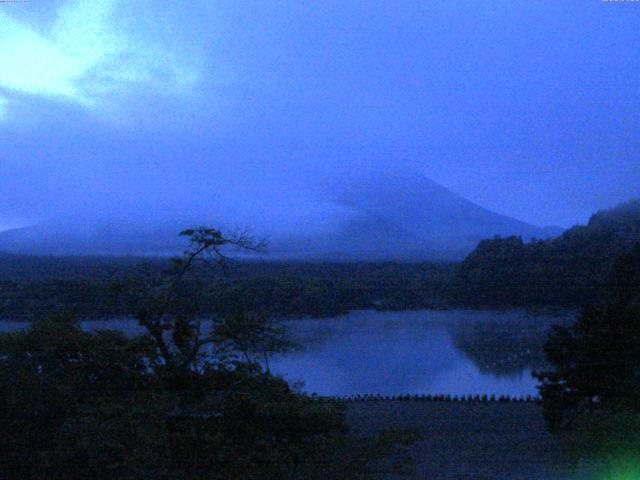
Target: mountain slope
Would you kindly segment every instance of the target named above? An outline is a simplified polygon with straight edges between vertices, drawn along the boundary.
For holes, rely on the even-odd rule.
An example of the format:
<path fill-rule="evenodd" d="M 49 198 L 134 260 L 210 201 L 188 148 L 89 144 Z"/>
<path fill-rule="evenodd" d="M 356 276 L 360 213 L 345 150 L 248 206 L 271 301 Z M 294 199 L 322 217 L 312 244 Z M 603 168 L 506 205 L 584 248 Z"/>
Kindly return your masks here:
<path fill-rule="evenodd" d="M 316 219 L 308 224 L 325 225 L 330 217 L 329 227 L 315 232 L 302 230 L 295 235 L 286 236 L 276 231 L 267 233 L 271 242 L 271 257 L 343 260 L 393 260 L 462 259 L 481 239 L 496 235 L 517 235 L 527 239 L 534 237 L 545 238 L 559 231 L 539 228 L 481 207 L 452 192 L 423 176 L 409 172 L 381 175 L 363 175 L 359 178 L 347 180 L 328 186 L 327 210 L 310 205 L 309 217 Z M 113 222 L 102 224 L 77 221 L 73 224 L 51 223 L 0 233 L 0 251 L 23 253 L 72 254 L 136 254 L 175 253 L 183 247 L 175 235 L 188 224 L 183 223 L 158 227 Z"/>
<path fill-rule="evenodd" d="M 185 226 L 165 227 L 125 225 L 121 223 L 112 224 L 108 223 L 98 224 L 86 222 L 62 223 L 49 222 L 0 232 L 0 252 L 27 254 L 50 255 L 161 255 L 178 252 L 186 245 L 178 237 L 178 232 Z"/>
<path fill-rule="evenodd" d="M 552 227 L 540 228 L 494 212 L 479 206 L 425 177 L 410 173 L 393 174 L 363 177 L 356 181 L 345 181 L 333 188 L 335 202 L 350 212 L 334 232 L 328 233 L 321 238 L 308 236 L 290 240 L 287 248 L 315 256 L 351 259 L 397 259 L 406 260 L 429 259 L 461 259 L 475 247 L 480 240 L 489 236 L 500 235 L 518 235 L 526 239 L 535 238 L 547 238 L 560 233 L 561 229 Z"/>

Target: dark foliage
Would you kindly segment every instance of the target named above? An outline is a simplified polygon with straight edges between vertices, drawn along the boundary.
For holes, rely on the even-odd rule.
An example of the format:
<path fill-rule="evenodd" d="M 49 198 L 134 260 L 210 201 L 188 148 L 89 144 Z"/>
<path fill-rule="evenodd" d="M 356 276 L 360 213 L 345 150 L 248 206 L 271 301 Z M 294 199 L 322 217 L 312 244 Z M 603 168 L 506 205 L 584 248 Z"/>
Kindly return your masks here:
<path fill-rule="evenodd" d="M 640 414 L 640 301 L 640 243 L 630 253 L 622 255 L 617 261 L 609 282 L 610 298 L 606 305 L 584 308 L 573 327 L 557 327 L 545 347 L 548 358 L 554 370 L 538 373 L 537 377 L 541 380 L 540 390 L 547 420 L 553 431 L 569 428 L 590 414 L 605 409 L 615 411 L 630 410 Z"/>
<path fill-rule="evenodd" d="M 207 331 L 203 330 L 198 308 L 189 309 L 191 289 L 183 287 L 196 265 L 213 259 L 218 265 L 227 262 L 222 247 L 259 248 L 259 244 L 245 235 L 225 236 L 216 229 L 200 228 L 183 232 L 191 241 L 191 247 L 160 276 L 143 277 L 131 287 L 130 295 L 136 298 L 137 318 L 148 334 L 132 339 L 111 331 L 88 333 L 66 317 L 34 322 L 29 329 L 0 335 L 0 463 L 3 479 L 268 479 L 356 478 L 370 471 L 371 454 L 379 463 L 396 441 L 353 438 L 347 435 L 343 406 L 334 402 L 322 402 L 293 392 L 287 383 L 266 373 L 249 355 L 257 352 L 266 359 L 270 353 L 289 347 L 283 330 L 265 314 L 238 310 L 234 315 L 215 318 Z"/>
<path fill-rule="evenodd" d="M 316 402 L 293 393 L 285 382 L 266 375 L 247 364 L 235 368 L 211 367 L 201 372 L 156 370 L 147 368 L 152 349 L 151 338 L 128 340 L 121 335 L 108 331 L 91 334 L 84 332 L 71 322 L 42 321 L 26 331 L 3 335 L 0 339 L 0 398 L 3 408 L 0 424 L 0 461 L 4 478 L 285 478 L 290 468 L 320 460 L 314 456 L 342 439 L 345 428 L 343 417 L 335 405 Z"/>
<path fill-rule="evenodd" d="M 482 241 L 457 269 L 448 288 L 448 296 L 452 302 L 476 306 L 502 306 L 506 307 L 542 305 L 556 305 L 576 307 L 589 303 L 601 302 L 606 295 L 608 278 L 616 258 L 631 249 L 640 237 L 640 201 L 632 201 L 614 208 L 594 214 L 586 226 L 578 226 L 570 229 L 557 238 L 545 241 L 537 240 L 526 243 L 519 237 L 497 238 Z"/>
<path fill-rule="evenodd" d="M 183 297 L 189 299 L 181 308 L 195 309 L 202 314 L 232 314 L 239 310 L 266 310 L 279 317 L 331 316 L 362 308 L 394 309 L 409 309 L 442 306 L 442 290 L 453 267 L 448 264 L 352 263 L 300 263 L 296 262 L 228 261 L 225 273 L 198 264 L 181 286 Z M 106 258 L 86 259 L 29 257 L 4 257 L 0 262 L 0 318 L 19 319 L 37 318 L 52 311 L 63 310 L 84 318 L 100 318 L 134 315 L 137 310 L 142 278 L 160 279 L 170 266 L 166 260 L 155 260 Z"/>

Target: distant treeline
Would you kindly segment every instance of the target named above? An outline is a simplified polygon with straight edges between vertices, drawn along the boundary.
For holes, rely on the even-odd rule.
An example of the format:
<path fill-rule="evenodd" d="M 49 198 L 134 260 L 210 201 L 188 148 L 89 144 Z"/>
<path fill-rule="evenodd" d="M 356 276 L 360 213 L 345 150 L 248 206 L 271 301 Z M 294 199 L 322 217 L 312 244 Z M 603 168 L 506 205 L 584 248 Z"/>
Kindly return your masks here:
<path fill-rule="evenodd" d="M 188 288 L 189 308 L 203 314 L 224 314 L 239 310 L 264 311 L 279 317 L 330 316 L 366 308 L 406 310 L 423 308 L 474 307 L 498 308 L 559 306 L 573 308 L 596 302 L 603 298 L 609 273 L 616 259 L 640 241 L 640 201 L 632 201 L 614 208 L 594 214 L 587 225 L 574 227 L 554 239 L 525 242 L 519 237 L 495 238 L 482 241 L 462 263 L 334 262 L 233 261 L 224 269 L 197 268 L 183 288 Z M 86 318 L 135 315 L 137 292 L 140 283 L 160 277 L 169 265 L 169 259 L 132 257 L 45 257 L 6 255 L 0 254 L 0 318 L 30 319 L 59 309 Z"/>
<path fill-rule="evenodd" d="M 617 258 L 632 249 L 640 240 L 640 201 L 636 200 L 594 214 L 586 226 L 575 226 L 558 237 L 550 240 L 536 240 L 526 243 L 519 237 L 497 238 L 481 241 L 477 247 L 456 269 L 447 288 L 448 301 L 458 305 L 500 307 L 512 307 L 549 305 L 575 307 L 599 302 L 604 297 L 610 272 Z"/>
<path fill-rule="evenodd" d="M 200 267 L 183 287 L 189 290 L 190 308 L 202 314 L 225 314 L 240 310 L 265 311 L 280 317 L 311 316 L 315 317 L 332 316 L 356 309 L 370 308 L 402 310 L 443 306 L 443 290 L 454 269 L 454 265 L 437 263 L 316 263 L 248 261 L 231 263 L 223 270 Z M 89 318 L 133 315 L 137 307 L 135 293 L 140 282 L 154 279 L 168 267 L 168 260 L 121 258 L 52 258 L 17 256 L 0 257 L 0 318 L 33 318 L 52 311 L 63 310 L 83 318 Z"/>

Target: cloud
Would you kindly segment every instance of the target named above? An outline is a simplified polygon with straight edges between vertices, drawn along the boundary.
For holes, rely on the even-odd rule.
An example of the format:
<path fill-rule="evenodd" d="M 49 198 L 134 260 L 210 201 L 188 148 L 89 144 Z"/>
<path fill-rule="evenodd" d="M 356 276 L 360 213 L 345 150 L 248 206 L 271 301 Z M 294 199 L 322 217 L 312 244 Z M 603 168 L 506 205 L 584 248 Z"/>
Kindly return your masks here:
<path fill-rule="evenodd" d="M 8 107 L 8 100 L 2 96 L 0 94 L 0 122 L 4 120 L 8 115 L 7 109 Z"/>
<path fill-rule="evenodd" d="M 74 0 L 66 3 L 56 11 L 54 20 L 49 29 L 37 29 L 33 24 L 18 20 L 0 10 L 0 91 L 69 102 L 94 111 L 112 110 L 121 93 L 139 89 L 146 93 L 181 94 L 198 80 L 197 71 L 169 49 L 156 41 L 147 41 L 142 34 L 134 35 L 120 26 L 127 24 L 118 20 L 131 4 L 113 0 Z M 125 102 L 121 100 L 119 107 L 126 108 Z"/>

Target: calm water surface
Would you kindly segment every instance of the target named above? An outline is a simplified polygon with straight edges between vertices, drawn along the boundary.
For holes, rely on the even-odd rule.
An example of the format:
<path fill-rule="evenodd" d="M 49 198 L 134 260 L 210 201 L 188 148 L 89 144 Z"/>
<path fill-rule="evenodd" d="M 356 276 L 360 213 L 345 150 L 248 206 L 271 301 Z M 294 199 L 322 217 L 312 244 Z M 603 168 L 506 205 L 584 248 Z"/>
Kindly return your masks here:
<path fill-rule="evenodd" d="M 298 350 L 274 357 L 270 362 L 271 371 L 300 386 L 305 391 L 322 395 L 382 394 L 386 395 L 411 393 L 524 395 L 537 393 L 536 382 L 531 376 L 531 370 L 544 366 L 542 347 L 551 323 L 569 323 L 572 317 L 569 313 L 558 316 L 534 315 L 520 310 L 503 312 L 463 310 L 434 311 L 434 310 L 399 312 L 358 311 L 332 318 L 295 320 L 288 322 L 293 339 L 301 346 Z M 133 319 L 82 322 L 82 326 L 87 329 L 116 328 L 131 334 L 144 332 Z M 0 330 L 13 330 L 25 325 L 17 322 L 0 322 Z"/>
<path fill-rule="evenodd" d="M 407 312 L 358 311 L 334 318 L 290 322 L 292 336 L 304 346 L 302 350 L 273 358 L 270 369 L 291 381 L 304 381 L 304 390 L 324 395 L 432 393 L 518 395 L 537 394 L 536 382 L 531 376 L 532 369 L 544 366 L 542 347 L 551 323 L 567 323 L 571 317 L 567 314 L 561 317 L 537 316 L 521 311 L 497 312 L 458 310 L 442 311 L 422 310 Z"/>

